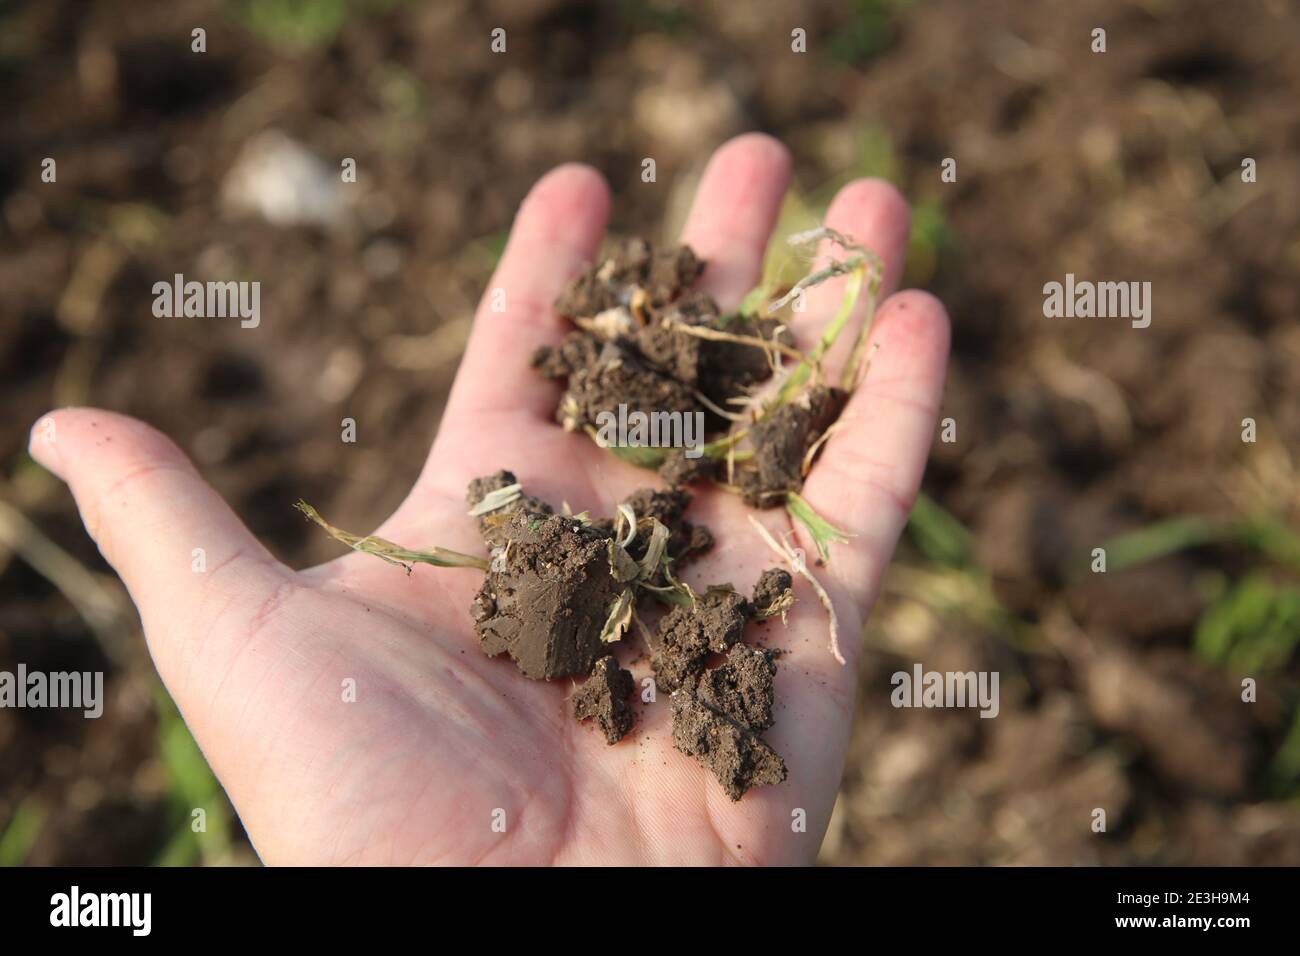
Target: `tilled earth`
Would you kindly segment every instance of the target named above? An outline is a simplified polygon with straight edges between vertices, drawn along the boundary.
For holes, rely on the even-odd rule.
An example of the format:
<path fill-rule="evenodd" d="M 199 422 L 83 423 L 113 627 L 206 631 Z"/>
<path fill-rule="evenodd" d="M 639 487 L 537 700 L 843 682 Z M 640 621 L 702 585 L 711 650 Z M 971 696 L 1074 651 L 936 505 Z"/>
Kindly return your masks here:
<path fill-rule="evenodd" d="M 0 12 L 0 291 L 1 496 L 95 573 L 105 573 L 62 488 L 24 460 L 27 425 L 53 404 L 94 403 L 144 417 L 174 437 L 278 555 L 299 566 L 337 553 L 288 507 L 301 495 L 345 527 L 371 527 L 396 505 L 421 464 L 411 436 L 432 436 L 477 299 L 518 201 L 546 167 L 575 157 L 596 164 L 612 182 L 618 233 L 672 236 L 703 160 L 730 133 L 763 128 L 789 143 L 804 192 L 865 172 L 890 174 L 918 206 L 908 280 L 941 294 L 954 317 L 955 352 L 943 414 L 956 422 L 955 442 L 936 441 L 925 490 L 971 531 L 970 549 L 989 585 L 907 542 L 873 620 L 843 790 L 821 858 L 828 863 L 1300 863 L 1296 766 L 1278 758 L 1295 711 L 1300 669 L 1293 658 L 1261 676 L 1259 703 L 1241 705 L 1238 674 L 1206 663 L 1192 648 L 1192 633 L 1220 589 L 1255 568 L 1286 581 L 1255 549 L 1203 545 L 1124 572 L 1074 573 L 1099 538 L 1176 516 L 1263 513 L 1300 525 L 1294 452 L 1300 447 L 1300 211 L 1299 14 L 1275 0 L 1062 4 L 919 2 L 885 31 L 831 3 L 700 4 L 676 15 L 652 4 L 445 2 L 356 16 L 335 42 L 291 55 L 251 37 L 227 4 L 178 0 L 136 17 L 137 3 L 45 0 Z M 50 583 L 0 545 L 0 668 L 108 669 L 106 716 L 95 722 L 49 712 L 0 710 L 0 822 L 28 798 L 46 809 L 31 863 L 141 863 L 156 859 L 172 830 L 150 666 L 120 585 L 101 579 L 120 615 L 95 633 Z M 338 228 L 276 227 L 238 215 L 222 191 L 250 136 L 275 127 L 325 157 L 356 157 L 361 199 Z M 235 323 L 167 322 L 149 314 L 151 282 L 173 274 L 239 273 L 252 265 L 266 278 L 257 349 Z M 891 708 L 889 675 L 920 661 L 930 670 L 999 670 L 1000 716 Z M 1153 282 L 1154 323 L 1042 318 L 1042 285 L 1065 277 Z M 485 34 L 504 17 L 512 24 L 506 62 L 464 36 Z M 178 40 L 206 23 L 209 53 L 197 58 Z M 41 157 L 58 155 L 58 185 L 38 182 Z M 809 31 L 809 54 L 789 54 L 791 24 Z M 1108 28 L 1108 52 L 1091 54 L 1087 38 L 1098 23 Z M 338 441 L 342 417 L 361 422 L 357 444 Z M 1257 160 L 1259 182 L 1240 183 L 1241 157 Z M 958 157 L 958 182 L 941 184 L 937 167 Z M 1258 421 L 1259 443 L 1240 442 L 1245 417 Z M 657 182 L 641 181 L 643 157 L 656 158 Z M 1090 831 L 1096 807 L 1107 808 L 1107 833 Z"/>

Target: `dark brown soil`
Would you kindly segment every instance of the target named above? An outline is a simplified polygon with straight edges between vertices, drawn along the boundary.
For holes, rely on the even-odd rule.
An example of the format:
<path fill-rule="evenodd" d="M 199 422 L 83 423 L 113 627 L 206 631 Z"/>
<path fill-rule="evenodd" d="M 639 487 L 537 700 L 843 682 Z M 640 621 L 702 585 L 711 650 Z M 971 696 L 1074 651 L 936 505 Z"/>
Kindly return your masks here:
<path fill-rule="evenodd" d="M 684 564 L 713 548 L 714 538 L 708 528 L 687 521 L 683 518 L 692 496 L 682 489 L 647 489 L 637 490 L 622 503 L 631 509 L 640 523 L 643 518 L 652 517 L 667 527 L 670 533 L 667 546 L 668 553 L 677 564 Z M 639 525 L 637 535 L 628 546 L 629 553 L 638 561 L 642 558 L 648 543 L 649 533 Z"/>
<path fill-rule="evenodd" d="M 547 679 L 590 674 L 573 699 L 577 720 L 593 719 L 611 745 L 630 731 L 634 716 L 627 700 L 635 686 L 630 672 L 621 669 L 601 636 L 610 608 L 627 585 L 613 575 L 610 550 L 616 540 L 614 520 L 554 515 L 548 504 L 521 492 L 519 497 L 479 518 L 483 537 L 498 555 L 470 609 L 484 652 L 493 657 L 507 652 L 525 677 Z M 710 588 L 689 606 L 675 606 L 662 618 L 651 666 L 661 688 L 673 693 L 673 740 L 678 749 L 710 767 L 733 800 L 751 786 L 782 781 L 786 773 L 783 761 L 755 735 L 772 724 L 774 653 L 740 644 L 746 623 L 759 612 L 766 617 L 792 600 L 790 574 L 771 568 L 758 579 L 752 603 L 729 587 Z M 708 531 L 683 520 L 692 496 L 680 489 L 636 491 L 622 503 L 634 513 L 638 528 L 624 548 L 638 562 L 649 550 L 651 519 L 669 529 L 668 554 L 689 557 L 713 545 Z M 505 470 L 471 481 L 466 498 L 471 507 L 480 503 L 487 494 L 517 484 L 514 474 Z M 726 653 L 725 662 L 705 671 L 710 656 Z"/>
<path fill-rule="evenodd" d="M 630 671 L 620 669 L 602 635 L 611 608 L 629 584 L 615 575 L 612 552 L 623 547 L 634 562 L 647 554 L 655 522 L 668 529 L 669 555 L 693 556 L 713 544 L 708 530 L 683 521 L 692 496 L 682 490 L 640 489 L 623 502 L 637 520 L 636 532 L 625 545 L 619 544 L 613 520 L 553 514 L 545 503 L 524 494 L 481 517 L 481 532 L 497 555 L 470 610 L 485 653 L 493 657 L 507 652 L 526 678 L 548 679 L 590 674 L 572 702 L 576 720 L 594 719 L 610 745 L 619 742 L 631 728 L 634 716 L 627 700 L 635 686 Z M 770 568 L 756 583 L 753 604 L 728 586 L 710 588 L 689 605 L 675 605 L 661 620 L 651 664 L 658 684 L 672 695 L 673 741 L 678 750 L 701 761 L 715 774 L 732 800 L 738 800 L 749 787 L 786 779 L 785 763 L 756 734 L 772 725 L 774 653 L 740 644 L 746 623 L 761 609 L 763 617 L 777 612 L 792 600 L 790 574 Z M 475 506 L 489 493 L 517 484 L 513 473 L 504 470 L 471 482 L 466 501 Z M 710 656 L 726 653 L 724 663 L 705 671 Z"/>
<path fill-rule="evenodd" d="M 568 430 L 598 427 L 601 413 L 634 413 L 702 414 L 708 436 L 722 434 L 731 422 L 716 409 L 739 410 L 735 403 L 773 375 L 773 361 L 763 345 L 703 338 L 682 330 L 689 327 L 793 346 L 793 337 L 779 320 L 738 314 L 723 315 L 711 297 L 690 287 L 706 267 L 686 245 L 656 251 L 646 240 L 634 239 L 618 244 L 607 257 L 585 270 L 557 299 L 554 309 L 582 327 L 557 347 L 541 346 L 534 355 L 532 364 L 543 377 L 568 380 L 557 410 L 557 420 Z M 659 474 L 672 485 L 688 484 L 712 475 L 718 464 L 669 449 L 664 452 Z M 758 485 L 774 494 L 747 496 L 767 507 L 782 502 L 768 479 L 757 479 Z M 806 430 L 818 423 L 827 428 L 834 416 L 803 416 L 797 420 Z M 816 398 L 818 412 L 839 411 L 834 405 Z M 785 431 L 751 432 L 786 440 Z M 800 434 L 808 446 L 817 434 Z M 791 491 L 802 485 L 787 482 Z"/>
<path fill-rule="evenodd" d="M 596 364 L 602 350 L 602 342 L 596 336 L 584 331 L 575 331 L 568 334 L 559 347 L 542 346 L 534 353 L 532 364 L 543 377 L 554 379 L 567 378 L 580 371 Z"/>
<path fill-rule="evenodd" d="M 763 572 L 756 584 L 753 593 L 752 603 L 756 617 L 766 617 L 786 609 L 793 597 L 792 592 L 793 579 L 791 574 L 783 569 L 773 568 Z"/>
<path fill-rule="evenodd" d="M 607 650 L 600 637 L 610 609 L 624 587 L 612 576 L 608 555 L 610 533 L 570 517 L 515 512 L 500 527 L 503 552 L 497 570 L 490 568 L 471 610 L 484 652 L 490 656 L 508 653 L 525 677 L 541 679 L 586 675 Z"/>
<path fill-rule="evenodd" d="M 659 468 L 659 476 L 671 486 L 680 487 L 715 479 L 720 471 L 721 462 L 707 456 L 689 457 L 681 450 L 670 450 L 664 462 Z"/>
<path fill-rule="evenodd" d="M 517 498 L 488 515 L 479 516 L 480 532 L 485 544 L 491 549 L 505 546 L 506 540 L 502 518 L 507 515 L 518 513 L 550 515 L 554 512 L 551 505 L 531 495 L 522 494 Z M 492 475 L 474 479 L 467 488 L 466 503 L 472 508 L 478 505 L 487 494 L 517 484 L 516 476 L 511 471 L 501 470 Z"/>
<path fill-rule="evenodd" d="M 660 630 L 658 648 L 652 663 L 658 682 L 671 692 L 673 740 L 676 749 L 698 760 L 715 775 L 731 799 L 738 800 L 752 786 L 781 783 L 788 774 L 783 760 L 757 734 L 773 725 L 774 682 L 776 653 L 740 642 L 746 620 L 754 614 L 756 608 L 732 590 L 714 589 L 691 608 L 678 608 L 665 618 Z M 762 575 L 754 591 L 766 610 L 787 596 L 791 580 L 787 573 L 773 568 Z M 705 670 L 711 656 L 726 652 L 725 661 Z"/>
<path fill-rule="evenodd" d="M 701 392 L 716 405 L 726 406 L 729 400 L 744 396 L 756 385 L 768 379 L 772 373 L 771 364 L 764 349 L 757 346 L 705 339 L 682 333 L 676 325 L 697 326 L 794 346 L 793 337 L 780 320 L 734 314 L 720 317 L 716 303 L 699 291 L 687 290 L 672 304 L 652 312 L 645 325 L 637 328 L 633 341 L 638 352 L 654 366 L 678 381 Z M 713 429 L 725 427 L 725 420 L 710 411 L 708 420 Z"/>
<path fill-rule="evenodd" d="M 737 480 L 746 502 L 754 507 L 764 508 L 783 504 L 786 493 L 800 491 L 804 481 L 803 461 L 813 444 L 839 416 L 847 399 L 847 394 L 840 389 L 823 386 L 812 386 L 750 428 L 750 438 L 755 450 L 751 467 L 737 471 Z"/>
<path fill-rule="evenodd" d="M 776 671 L 775 652 L 739 643 L 729 649 L 725 663 L 701 673 L 696 686 L 696 696 L 700 702 L 715 712 L 722 714 L 744 727 L 757 732 L 767 729 L 773 724 L 773 679 Z"/>
<path fill-rule="evenodd" d="M 633 711 L 627 700 L 634 690 L 633 676 L 627 669 L 620 669 L 614 656 L 605 656 L 596 661 L 588 680 L 578 689 L 573 699 L 574 716 L 580 721 L 592 718 L 612 746 L 627 734 L 633 725 Z"/>
<path fill-rule="evenodd" d="M 657 250 L 644 239 L 631 238 L 620 243 L 610 256 L 577 277 L 554 304 L 558 313 L 571 318 L 594 317 L 607 310 L 631 305 L 637 292 L 644 292 L 650 308 L 659 308 L 673 302 L 700 277 L 706 266 L 688 246 L 682 245 Z"/>
<path fill-rule="evenodd" d="M 657 685 L 669 693 L 692 682 L 703 669 L 710 653 L 724 653 L 740 640 L 752 609 L 744 596 L 730 589 L 715 588 L 702 595 L 692 606 L 676 606 L 664 617 L 659 626 L 656 646 L 651 663 Z"/>
<path fill-rule="evenodd" d="M 697 759 L 716 776 L 731 800 L 739 800 L 751 786 L 774 785 L 786 780 L 787 770 L 782 758 L 751 729 L 732 716 L 714 709 L 705 703 L 689 688 L 683 687 L 671 695 L 673 744 L 681 752 Z"/>
<path fill-rule="evenodd" d="M 620 405 L 626 407 L 626 414 L 640 413 L 649 417 L 654 412 L 687 415 L 702 411 L 702 407 L 688 386 L 649 366 L 631 349 L 618 342 L 605 342 L 591 364 L 572 373 L 557 413 L 558 419 L 567 430 L 599 426 L 602 412 L 618 415 Z M 542 365 L 547 364 L 547 358 L 539 358 Z"/>
<path fill-rule="evenodd" d="M 608 651 L 600 636 L 612 603 L 626 585 L 612 576 L 609 552 L 615 533 L 614 519 L 558 516 L 549 504 L 520 490 L 518 496 L 479 518 L 480 531 L 494 558 L 471 612 L 484 649 L 490 657 L 508 652 L 525 676 L 546 679 L 587 674 L 595 660 Z M 668 530 L 666 553 L 672 561 L 686 563 L 714 546 L 710 530 L 683 520 L 692 496 L 683 490 L 639 489 L 623 502 L 637 519 L 637 530 L 624 548 L 634 561 L 641 561 L 649 550 L 652 518 Z M 465 497 L 471 508 L 480 504 L 487 494 L 518 484 L 514 473 L 504 470 L 471 481 Z M 666 585 L 662 570 L 647 579 L 650 584 Z"/>

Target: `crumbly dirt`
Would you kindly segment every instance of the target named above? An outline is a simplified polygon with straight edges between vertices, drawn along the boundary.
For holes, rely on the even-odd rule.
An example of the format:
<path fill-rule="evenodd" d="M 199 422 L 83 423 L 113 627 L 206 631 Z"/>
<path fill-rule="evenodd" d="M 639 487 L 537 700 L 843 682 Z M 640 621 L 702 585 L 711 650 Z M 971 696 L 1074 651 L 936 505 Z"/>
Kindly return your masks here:
<path fill-rule="evenodd" d="M 610 548 L 615 540 L 614 519 L 587 520 L 551 513 L 546 503 L 524 495 L 480 519 L 484 541 L 500 550 L 470 608 L 483 649 L 490 657 L 508 653 L 524 676 L 538 680 L 589 674 L 572 699 L 576 720 L 593 720 L 612 746 L 632 728 L 633 712 L 627 700 L 635 687 L 631 673 L 619 667 L 602 636 L 610 610 L 627 586 L 612 574 Z M 755 614 L 755 604 L 729 587 L 708 588 L 690 607 L 676 606 L 662 619 L 651 665 L 660 686 L 671 693 L 672 731 L 675 748 L 710 768 L 732 800 L 738 800 L 751 786 L 779 782 L 787 776 L 784 762 L 757 734 L 772 725 L 775 653 L 741 644 L 744 627 Z M 624 500 L 638 521 L 638 529 L 625 548 L 634 561 L 645 555 L 651 537 L 643 520 L 653 518 L 669 529 L 669 554 L 689 556 L 713 544 L 709 532 L 682 520 L 692 498 L 685 490 L 644 488 Z M 773 568 L 762 575 L 753 592 L 765 612 L 789 596 L 790 575 Z M 466 496 L 471 507 L 492 491 L 517 483 L 514 474 L 504 470 L 471 482 Z M 705 671 L 710 656 L 726 653 L 724 663 Z"/>
<path fill-rule="evenodd" d="M 521 493 L 520 497 L 489 514 L 479 516 L 480 532 L 485 544 L 490 548 L 503 547 L 506 542 L 502 525 L 504 516 L 517 513 L 540 514 L 548 515 L 553 513 L 553 509 L 549 504 L 534 496 Z M 517 483 L 517 477 L 510 471 L 501 470 L 492 475 L 471 480 L 466 493 L 466 503 L 471 508 L 476 507 L 487 494 Z"/>
<path fill-rule="evenodd" d="M 772 707 L 774 702 L 773 681 L 776 669 L 776 652 L 737 642 L 728 652 L 724 663 L 701 674 L 696 685 L 696 696 L 701 703 L 746 728 L 759 733 L 773 725 Z"/>
<path fill-rule="evenodd" d="M 589 675 L 572 699 L 576 720 L 593 720 L 610 745 L 619 742 L 632 728 L 633 713 L 628 701 L 635 685 L 630 672 L 620 668 L 602 637 L 611 608 L 628 585 L 612 572 L 610 547 L 616 547 L 614 519 L 592 519 L 553 514 L 544 501 L 523 495 L 480 519 L 484 540 L 499 550 L 470 609 L 485 654 L 509 654 L 523 675 L 536 680 Z M 728 586 L 710 588 L 690 606 L 675 606 L 662 620 L 651 665 L 660 686 L 672 694 L 673 741 L 678 750 L 699 760 L 715 774 L 730 797 L 737 801 L 750 786 L 782 781 L 787 773 L 783 761 L 756 735 L 772 724 L 775 653 L 741 644 L 744 628 L 759 604 L 765 613 L 790 597 L 791 575 L 776 568 L 762 574 L 754 590 L 755 604 Z M 625 548 L 635 562 L 644 557 L 650 541 L 649 518 L 669 529 L 669 554 L 690 556 L 713 544 L 708 530 L 683 521 L 692 496 L 681 489 L 636 491 L 623 502 L 637 518 L 638 529 Z M 472 481 L 466 495 L 471 507 L 491 492 L 517 483 L 514 474 L 505 470 Z M 711 655 L 727 654 L 724 663 L 705 671 Z"/>
<path fill-rule="evenodd" d="M 772 368 L 765 348 L 754 345 L 706 339 L 683 332 L 680 326 L 696 326 L 724 331 L 729 334 L 757 338 L 793 347 L 793 337 L 780 320 L 736 315 L 720 316 L 717 307 L 706 294 L 687 290 L 680 299 L 660 311 L 635 333 L 634 342 L 637 349 L 650 363 L 678 381 L 701 392 L 714 403 L 725 407 L 730 399 L 743 397 L 755 386 L 771 376 Z M 726 421 L 710 412 L 709 423 L 711 430 L 725 428 Z"/>
<path fill-rule="evenodd" d="M 673 744 L 679 751 L 698 760 L 716 776 L 731 800 L 739 800 L 751 786 L 781 783 L 788 774 L 783 760 L 758 734 L 773 725 L 774 681 L 777 653 L 741 642 L 746 620 L 753 616 L 755 607 L 732 590 L 713 589 L 691 608 L 676 608 L 661 624 L 658 649 L 651 663 L 660 685 L 671 691 Z M 789 590 L 789 574 L 773 568 L 762 575 L 754 593 L 769 607 Z M 711 654 L 727 653 L 723 663 L 704 669 Z"/>
<path fill-rule="evenodd" d="M 705 265 L 688 246 L 682 245 L 657 250 L 646 240 L 631 238 L 619 243 L 611 255 L 584 272 L 568 286 L 555 303 L 556 312 L 571 318 L 590 317 L 610 309 L 629 305 L 637 289 L 645 291 L 650 306 L 664 306 L 678 297 L 683 289 L 689 288 L 703 272 Z"/>
<path fill-rule="evenodd" d="M 724 407 L 736 407 L 729 404 L 730 399 L 744 397 L 758 385 L 772 376 L 772 369 L 768 351 L 758 346 L 727 342 L 705 341 L 698 385 L 701 391 L 715 403 Z M 794 348 L 794 337 L 780 319 L 733 315 L 721 324 L 723 331 L 735 335 L 756 338 Z"/>
<path fill-rule="evenodd" d="M 715 587 L 699 597 L 693 606 L 675 606 L 660 622 L 651 664 L 658 687 L 671 692 L 692 681 L 703 669 L 710 653 L 724 653 L 739 641 L 752 610 L 747 600 L 736 591 Z"/>
<path fill-rule="evenodd" d="M 691 494 L 681 489 L 669 490 L 646 488 L 632 494 L 623 503 L 630 507 L 638 519 L 653 517 L 670 529 L 667 550 L 676 562 L 688 561 L 710 550 L 714 544 L 714 539 L 708 528 L 684 520 L 683 516 L 691 500 Z M 639 560 L 648 544 L 648 533 L 639 529 L 637 536 L 628 547 L 629 552 Z"/>
<path fill-rule="evenodd" d="M 557 410 L 557 419 L 567 431 L 585 427 L 600 427 L 602 411 L 618 416 L 620 405 L 626 406 L 625 414 L 640 413 L 648 417 L 653 413 L 691 415 L 704 409 L 694 396 L 690 387 L 649 366 L 632 350 L 619 342 L 606 342 L 592 363 L 571 373 L 567 389 Z"/>
<path fill-rule="evenodd" d="M 493 657 L 507 652 L 524 675 L 534 680 L 586 675 L 607 649 L 600 636 L 609 611 L 624 586 L 611 575 L 607 545 L 611 533 L 569 517 L 515 512 L 499 527 L 503 547 L 499 566 L 495 561 L 470 609 L 484 652 Z"/>
<path fill-rule="evenodd" d="M 793 337 L 779 319 L 723 314 L 708 295 L 691 287 L 705 266 L 686 245 L 657 250 L 642 239 L 625 240 L 606 258 L 584 271 L 556 300 L 555 309 L 581 327 L 557 346 L 542 346 L 533 354 L 532 365 L 543 377 L 568 381 L 556 413 L 557 420 L 568 430 L 598 426 L 602 411 L 616 413 L 624 405 L 627 412 L 702 414 L 706 437 L 724 433 L 732 422 L 717 409 L 738 409 L 733 400 L 745 398 L 774 372 L 769 350 L 758 344 L 705 338 L 685 331 L 691 327 L 793 346 Z M 671 485 L 690 484 L 712 475 L 717 461 L 685 458 L 682 453 L 668 449 L 659 474 Z"/>
<path fill-rule="evenodd" d="M 848 396 L 842 389 L 824 386 L 813 386 L 751 427 L 749 435 L 756 451 L 750 467 L 737 471 L 736 479 L 746 503 L 754 507 L 765 508 L 783 505 L 785 493 L 799 491 L 804 483 L 803 464 L 807 453 L 815 441 L 840 415 Z"/>
<path fill-rule="evenodd" d="M 593 719 L 611 746 L 627 735 L 633 724 L 633 711 L 627 700 L 634 690 L 633 676 L 628 670 L 620 668 L 614 656 L 605 656 L 596 661 L 589 678 L 578 690 L 573 699 L 574 717 L 580 721 Z"/>
<path fill-rule="evenodd" d="M 691 485 L 715 479 L 720 470 L 721 461 L 703 455 L 693 458 L 686 456 L 682 450 L 671 450 L 664 462 L 659 468 L 658 473 L 663 480 L 671 486 L 678 487 Z"/>
<path fill-rule="evenodd" d="M 671 695 L 673 744 L 680 752 L 695 758 L 715 775 L 724 790 L 733 801 L 737 801 L 753 786 L 777 784 L 786 779 L 787 769 L 781 757 L 752 730 L 706 704 L 688 688 L 682 688 Z"/>
<path fill-rule="evenodd" d="M 774 605 L 779 605 L 788 600 L 793 583 L 792 575 L 786 570 L 779 568 L 772 568 L 764 572 L 756 582 L 753 593 L 752 602 L 756 616 L 768 616 Z"/>
<path fill-rule="evenodd" d="M 635 347 L 648 361 L 678 381 L 696 387 L 702 378 L 706 361 L 705 355 L 707 342 L 703 339 L 682 333 L 676 325 L 715 327 L 719 318 L 718 307 L 710 297 L 697 291 L 685 291 L 679 300 L 668 305 L 657 314 L 654 319 L 637 328 L 634 337 Z"/>

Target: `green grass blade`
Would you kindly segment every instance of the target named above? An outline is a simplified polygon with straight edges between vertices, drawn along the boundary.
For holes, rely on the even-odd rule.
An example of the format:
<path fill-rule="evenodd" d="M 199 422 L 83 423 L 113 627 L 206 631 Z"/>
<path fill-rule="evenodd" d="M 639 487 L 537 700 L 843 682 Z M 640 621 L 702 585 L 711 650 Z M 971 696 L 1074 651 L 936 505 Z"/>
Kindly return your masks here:
<path fill-rule="evenodd" d="M 18 805 L 0 837 L 0 867 L 14 867 L 23 865 L 27 860 L 31 850 L 40 834 L 47 814 L 44 804 L 35 795 L 29 795 Z"/>
<path fill-rule="evenodd" d="M 803 524 L 814 540 L 819 558 L 823 563 L 829 561 L 829 549 L 831 544 L 847 542 L 851 536 L 846 532 L 833 525 L 817 513 L 808 502 L 795 492 L 788 492 L 786 496 L 786 509 L 793 518 Z"/>

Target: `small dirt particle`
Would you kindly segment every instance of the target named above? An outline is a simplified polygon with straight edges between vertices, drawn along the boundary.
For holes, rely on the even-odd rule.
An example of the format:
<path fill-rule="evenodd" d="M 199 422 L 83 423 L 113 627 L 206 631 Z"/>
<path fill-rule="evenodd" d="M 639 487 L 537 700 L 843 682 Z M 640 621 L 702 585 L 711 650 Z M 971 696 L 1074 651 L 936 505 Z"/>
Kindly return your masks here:
<path fill-rule="evenodd" d="M 633 712 L 627 701 L 633 690 L 634 684 L 633 677 L 628 670 L 619 668 L 614 656 L 606 656 L 599 659 L 593 667 L 590 677 L 577 692 L 573 699 L 574 715 L 580 721 L 593 718 L 610 745 L 615 744 L 627 734 L 633 724 Z"/>
<path fill-rule="evenodd" d="M 783 569 L 773 568 L 764 571 L 754 586 L 752 603 L 758 616 L 766 616 L 773 607 L 787 600 L 787 593 L 792 589 L 793 581 L 791 574 Z"/>

